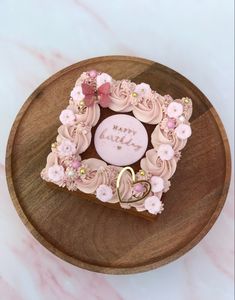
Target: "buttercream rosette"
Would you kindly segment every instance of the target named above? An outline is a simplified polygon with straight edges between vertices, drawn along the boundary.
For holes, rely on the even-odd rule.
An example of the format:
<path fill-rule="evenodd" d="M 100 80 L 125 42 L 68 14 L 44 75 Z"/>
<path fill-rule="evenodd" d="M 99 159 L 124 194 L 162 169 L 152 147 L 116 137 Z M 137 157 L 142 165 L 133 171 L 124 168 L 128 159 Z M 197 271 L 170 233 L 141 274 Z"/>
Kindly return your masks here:
<path fill-rule="evenodd" d="M 132 92 L 133 94 L 136 85 L 128 80 L 121 80 L 119 81 L 114 81 L 111 88 L 110 96 L 111 102 L 109 106 L 110 109 L 116 112 L 131 112 L 132 110 L 132 100 L 131 102 L 132 96 Z"/>

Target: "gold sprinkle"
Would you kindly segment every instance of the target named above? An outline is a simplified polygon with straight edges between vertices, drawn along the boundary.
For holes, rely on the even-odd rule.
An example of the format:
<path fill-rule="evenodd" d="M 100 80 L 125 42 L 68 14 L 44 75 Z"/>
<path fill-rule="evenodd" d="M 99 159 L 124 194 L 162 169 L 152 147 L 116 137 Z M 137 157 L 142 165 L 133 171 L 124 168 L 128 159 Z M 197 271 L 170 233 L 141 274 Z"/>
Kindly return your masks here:
<path fill-rule="evenodd" d="M 51 148 L 53 149 L 57 147 L 57 143 L 56 142 L 51 144 Z"/>
<path fill-rule="evenodd" d="M 81 175 L 84 175 L 86 172 L 85 168 L 80 168 L 80 171 L 79 171 Z"/>
<path fill-rule="evenodd" d="M 135 92 L 133 92 L 132 95 L 133 97 L 137 97 L 137 93 Z"/>
<path fill-rule="evenodd" d="M 145 175 L 145 171 L 144 170 L 140 170 L 140 175 L 143 176 Z"/>
<path fill-rule="evenodd" d="M 80 107 L 84 107 L 85 105 L 85 101 L 83 100 L 82 99 L 79 103 L 79 104 Z"/>
<path fill-rule="evenodd" d="M 188 104 L 190 101 L 190 99 L 186 97 L 184 98 L 183 99 L 184 103 Z"/>

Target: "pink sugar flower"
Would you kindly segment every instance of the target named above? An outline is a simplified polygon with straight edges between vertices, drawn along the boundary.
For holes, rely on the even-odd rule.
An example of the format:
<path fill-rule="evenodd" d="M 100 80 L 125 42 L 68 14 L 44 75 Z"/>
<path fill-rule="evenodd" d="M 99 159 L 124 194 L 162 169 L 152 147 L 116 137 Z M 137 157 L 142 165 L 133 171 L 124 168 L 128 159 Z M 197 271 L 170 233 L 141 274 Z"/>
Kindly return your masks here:
<path fill-rule="evenodd" d="M 169 160 L 173 158 L 174 156 L 174 151 L 171 145 L 169 144 L 161 144 L 158 149 L 157 151 L 158 153 L 158 157 L 159 155 L 160 159 L 164 161 L 165 160 Z"/>
<path fill-rule="evenodd" d="M 167 122 L 167 127 L 170 129 L 174 129 L 176 126 L 176 120 L 173 118 L 169 118 Z"/>
<path fill-rule="evenodd" d="M 103 202 L 107 202 L 107 201 L 111 200 L 112 196 L 113 198 L 113 193 L 111 187 L 107 185 L 103 184 L 102 184 L 97 188 L 96 193 L 96 197 Z"/>
<path fill-rule="evenodd" d="M 152 193 L 153 191 L 154 193 L 161 192 L 164 188 L 164 181 L 161 177 L 157 176 L 152 176 L 150 180 Z"/>
<path fill-rule="evenodd" d="M 175 132 L 177 136 L 180 139 L 184 139 L 182 140 L 189 138 L 191 136 L 192 132 L 191 127 L 189 125 L 185 124 L 180 124 L 180 126 L 179 124 L 175 130 Z"/>
<path fill-rule="evenodd" d="M 148 210 L 149 213 L 153 214 L 157 214 L 162 212 L 163 210 L 163 204 L 157 196 L 151 196 L 147 198 L 146 199 L 144 203 L 145 209 Z"/>
<path fill-rule="evenodd" d="M 64 177 L 64 168 L 62 166 L 58 165 L 55 165 L 48 168 L 48 177 L 51 181 L 56 182 L 61 181 Z"/>
<path fill-rule="evenodd" d="M 95 78 L 97 75 L 98 74 L 96 70 L 90 70 L 88 73 L 88 74 L 91 78 Z"/>
<path fill-rule="evenodd" d="M 71 164 L 71 165 L 74 169 L 78 169 L 81 165 L 81 161 L 77 160 L 79 159 L 74 159 Z"/>
<path fill-rule="evenodd" d="M 144 191 L 144 186 L 140 183 L 138 183 L 134 185 L 134 191 L 138 193 L 140 193 Z"/>
<path fill-rule="evenodd" d="M 173 101 L 174 102 L 171 102 L 167 108 L 167 115 L 171 118 L 177 118 L 182 115 L 183 111 L 183 105 L 177 102 Z"/>
<path fill-rule="evenodd" d="M 69 156 L 75 154 L 77 150 L 76 148 L 76 144 L 67 139 L 64 139 L 62 142 L 57 148 L 59 156 L 63 157 L 65 156 Z"/>
<path fill-rule="evenodd" d="M 66 125 L 70 125 L 70 126 L 74 125 L 76 117 L 75 116 L 75 115 L 72 110 L 68 109 L 66 109 L 62 111 L 59 118 L 62 124 Z"/>

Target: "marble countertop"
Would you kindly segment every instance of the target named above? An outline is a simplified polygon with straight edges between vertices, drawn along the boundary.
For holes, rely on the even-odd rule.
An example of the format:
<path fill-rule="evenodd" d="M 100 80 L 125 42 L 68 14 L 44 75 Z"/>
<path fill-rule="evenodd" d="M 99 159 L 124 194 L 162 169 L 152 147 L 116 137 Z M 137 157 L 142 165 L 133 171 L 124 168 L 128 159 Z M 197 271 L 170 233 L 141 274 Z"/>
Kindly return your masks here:
<path fill-rule="evenodd" d="M 233 83 L 234 79 L 233 66 L 233 0 L 204 0 L 157 1 L 151 0 L 108 1 L 80 0 L 41 1 L 35 0 L 1 0 L 0 5 L 0 135 L 1 139 L 0 154 L 0 300 L 70 300 L 75 299 L 84 300 L 112 300 L 121 299 L 130 300 L 153 299 L 172 300 L 233 300 L 234 230 L 234 208 L 233 185 L 231 185 L 225 206 L 219 218 L 209 233 L 195 248 L 173 263 L 152 271 L 135 275 L 115 276 L 98 274 L 77 268 L 59 259 L 38 243 L 25 228 L 17 214 L 10 199 L 6 183 L 4 167 L 6 143 L 12 123 L 18 111 L 31 92 L 42 82 L 58 70 L 83 59 L 97 56 L 118 54 L 139 56 L 155 60 L 172 68 L 184 75 L 199 87 L 209 98 L 219 113 L 227 131 L 232 151 L 234 154 L 233 133 L 233 112 L 234 104 Z"/>

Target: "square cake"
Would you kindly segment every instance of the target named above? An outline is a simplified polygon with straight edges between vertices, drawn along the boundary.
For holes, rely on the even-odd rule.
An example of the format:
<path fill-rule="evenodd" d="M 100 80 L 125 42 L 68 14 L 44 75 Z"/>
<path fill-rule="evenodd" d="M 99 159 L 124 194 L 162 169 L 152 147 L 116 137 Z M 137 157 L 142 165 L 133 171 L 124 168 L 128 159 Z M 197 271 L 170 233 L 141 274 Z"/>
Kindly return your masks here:
<path fill-rule="evenodd" d="M 181 157 L 181 152 L 192 133 L 189 121 L 192 113 L 192 102 L 190 98 L 174 99 L 168 95 L 162 96 L 155 91 L 146 83 L 137 84 L 127 79 L 116 80 L 106 73 L 92 70 L 82 73 L 77 80 L 69 98 L 67 107 L 58 116 L 61 123 L 56 140 L 51 146 L 51 151 L 48 156 L 45 168 L 41 172 L 42 179 L 74 193 L 78 192 L 86 198 L 109 207 L 137 214 L 137 215 L 152 218 L 164 211 L 164 205 L 162 195 L 170 189 L 170 180 L 176 170 L 177 164 Z M 83 154 L 88 150 L 93 140 L 97 157 L 82 158 Z M 111 113 L 100 122 L 101 111 L 107 110 Z M 152 124 L 152 131 L 150 135 L 145 128 Z M 92 138 L 92 131 L 95 127 L 95 132 Z M 138 169 L 132 167 L 138 163 Z"/>

